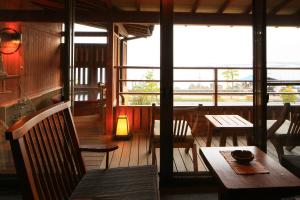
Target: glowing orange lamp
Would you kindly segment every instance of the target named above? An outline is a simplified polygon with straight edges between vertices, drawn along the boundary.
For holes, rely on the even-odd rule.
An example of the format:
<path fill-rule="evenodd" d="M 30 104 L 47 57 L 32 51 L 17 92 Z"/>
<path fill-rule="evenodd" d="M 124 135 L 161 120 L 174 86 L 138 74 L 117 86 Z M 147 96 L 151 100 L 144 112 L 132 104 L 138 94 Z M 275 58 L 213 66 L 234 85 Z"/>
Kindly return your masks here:
<path fill-rule="evenodd" d="M 117 119 L 117 123 L 115 139 L 120 140 L 129 140 L 131 138 L 129 126 L 128 119 L 126 115 L 119 115 Z"/>

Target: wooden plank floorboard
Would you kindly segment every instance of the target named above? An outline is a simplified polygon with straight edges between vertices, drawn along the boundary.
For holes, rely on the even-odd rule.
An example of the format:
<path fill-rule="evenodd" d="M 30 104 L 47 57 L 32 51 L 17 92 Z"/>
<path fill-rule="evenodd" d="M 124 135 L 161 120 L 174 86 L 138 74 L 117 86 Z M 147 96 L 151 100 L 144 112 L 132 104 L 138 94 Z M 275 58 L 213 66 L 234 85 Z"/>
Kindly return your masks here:
<path fill-rule="evenodd" d="M 181 154 L 179 148 L 174 148 L 173 151 L 173 159 L 177 169 L 177 172 L 184 172 L 188 171 L 185 164 Z M 185 163 L 188 165 L 191 163 Z M 189 162 L 188 160 L 185 161 Z"/>
<path fill-rule="evenodd" d="M 138 135 L 133 135 L 132 139 L 132 143 L 131 147 L 130 156 L 129 166 L 140 166 L 138 165 L 139 159 L 139 147 L 138 149 L 139 144 Z"/>
<path fill-rule="evenodd" d="M 116 168 L 120 166 L 120 163 L 121 159 L 124 146 L 124 142 L 122 141 L 118 142 L 118 144 L 119 148 L 116 150 L 114 152 L 110 165 L 111 168 Z"/>
<path fill-rule="evenodd" d="M 198 146 L 197 150 L 197 154 L 200 159 L 201 163 L 202 164 L 198 166 L 199 169 L 201 168 L 199 166 L 202 166 L 204 168 L 203 171 L 208 171 L 208 169 L 205 164 L 202 158 L 199 153 L 199 148 L 201 147 L 205 147 L 206 145 L 206 136 L 200 136 L 195 138 L 197 139 L 195 140 Z"/>
<path fill-rule="evenodd" d="M 148 164 L 147 159 L 148 161 L 147 144 L 147 136 L 145 135 L 139 135 L 139 165 L 141 166 L 146 165 Z"/>
<path fill-rule="evenodd" d="M 124 141 L 123 144 L 122 154 L 121 155 L 119 167 L 128 167 L 129 165 L 130 155 L 132 154 L 130 154 L 132 142 L 131 140 L 127 141 Z"/>
<path fill-rule="evenodd" d="M 182 159 L 185 166 L 185 168 L 187 172 L 190 172 L 194 171 L 193 167 L 193 163 L 191 157 L 190 158 L 190 153 L 191 149 L 189 152 L 189 154 L 187 154 L 185 153 L 185 149 L 183 148 L 179 148 L 181 149 L 178 149 L 180 155 Z"/>

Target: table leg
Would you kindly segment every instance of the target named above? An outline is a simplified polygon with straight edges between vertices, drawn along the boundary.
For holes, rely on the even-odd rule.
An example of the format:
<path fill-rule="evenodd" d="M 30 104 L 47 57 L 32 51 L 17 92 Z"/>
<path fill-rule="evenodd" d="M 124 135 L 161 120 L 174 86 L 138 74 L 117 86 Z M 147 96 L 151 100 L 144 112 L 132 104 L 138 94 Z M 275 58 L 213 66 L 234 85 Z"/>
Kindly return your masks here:
<path fill-rule="evenodd" d="M 109 152 L 107 152 L 106 155 L 106 169 L 108 169 L 109 159 Z"/>
<path fill-rule="evenodd" d="M 236 134 L 232 134 L 233 146 L 238 146 L 237 135 Z"/>
<path fill-rule="evenodd" d="M 209 147 L 211 146 L 212 136 L 212 128 L 209 122 L 208 123 L 208 132 L 207 137 L 206 146 Z"/>
<path fill-rule="evenodd" d="M 219 143 L 220 147 L 222 147 L 226 146 L 226 136 L 227 138 L 226 134 L 222 133 L 220 135 L 220 145 Z"/>
<path fill-rule="evenodd" d="M 247 142 L 247 146 L 251 146 L 252 144 L 252 136 L 251 138 L 252 132 L 249 131 L 246 136 Z"/>

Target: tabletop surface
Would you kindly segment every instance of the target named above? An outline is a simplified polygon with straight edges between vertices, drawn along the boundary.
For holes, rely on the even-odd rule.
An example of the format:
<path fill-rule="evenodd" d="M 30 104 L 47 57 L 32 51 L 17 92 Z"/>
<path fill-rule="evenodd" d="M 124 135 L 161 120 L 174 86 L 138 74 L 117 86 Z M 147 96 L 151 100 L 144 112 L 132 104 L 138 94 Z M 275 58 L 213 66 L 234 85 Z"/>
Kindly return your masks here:
<path fill-rule="evenodd" d="M 205 116 L 211 123 L 216 128 L 252 128 L 253 126 L 253 124 L 245 119 L 238 115 L 205 115 Z"/>
<path fill-rule="evenodd" d="M 274 188 L 286 189 L 295 188 L 300 189 L 300 179 L 295 176 L 277 162 L 256 147 L 250 146 L 242 146 L 238 147 L 200 147 L 200 153 L 205 163 L 208 167 L 212 173 L 213 173 L 226 189 L 230 190 L 241 189 L 270 189 Z M 226 151 L 237 150 L 235 149 L 244 150 L 249 150 L 255 155 L 255 159 L 263 165 L 271 173 L 267 174 L 241 175 L 236 174 L 221 154 L 220 151 Z"/>

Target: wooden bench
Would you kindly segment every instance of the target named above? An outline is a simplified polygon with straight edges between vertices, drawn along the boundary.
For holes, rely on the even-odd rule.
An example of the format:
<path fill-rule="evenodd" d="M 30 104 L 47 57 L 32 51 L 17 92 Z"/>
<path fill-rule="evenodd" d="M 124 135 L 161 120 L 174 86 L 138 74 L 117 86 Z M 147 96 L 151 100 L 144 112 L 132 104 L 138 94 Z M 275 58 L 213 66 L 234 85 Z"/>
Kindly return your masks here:
<path fill-rule="evenodd" d="M 95 152 L 108 151 L 97 146 L 89 147 L 80 147 L 70 108 L 70 102 L 57 104 L 28 117 L 23 118 L 10 127 L 6 132 L 6 138 L 10 141 L 17 173 L 21 182 L 23 199 L 108 199 L 112 200 L 129 199 L 135 199 L 146 200 L 159 199 L 159 194 L 157 176 L 157 169 L 153 166 L 108 169 L 104 170 L 93 170 L 87 172 L 80 152 L 86 150 Z"/>

